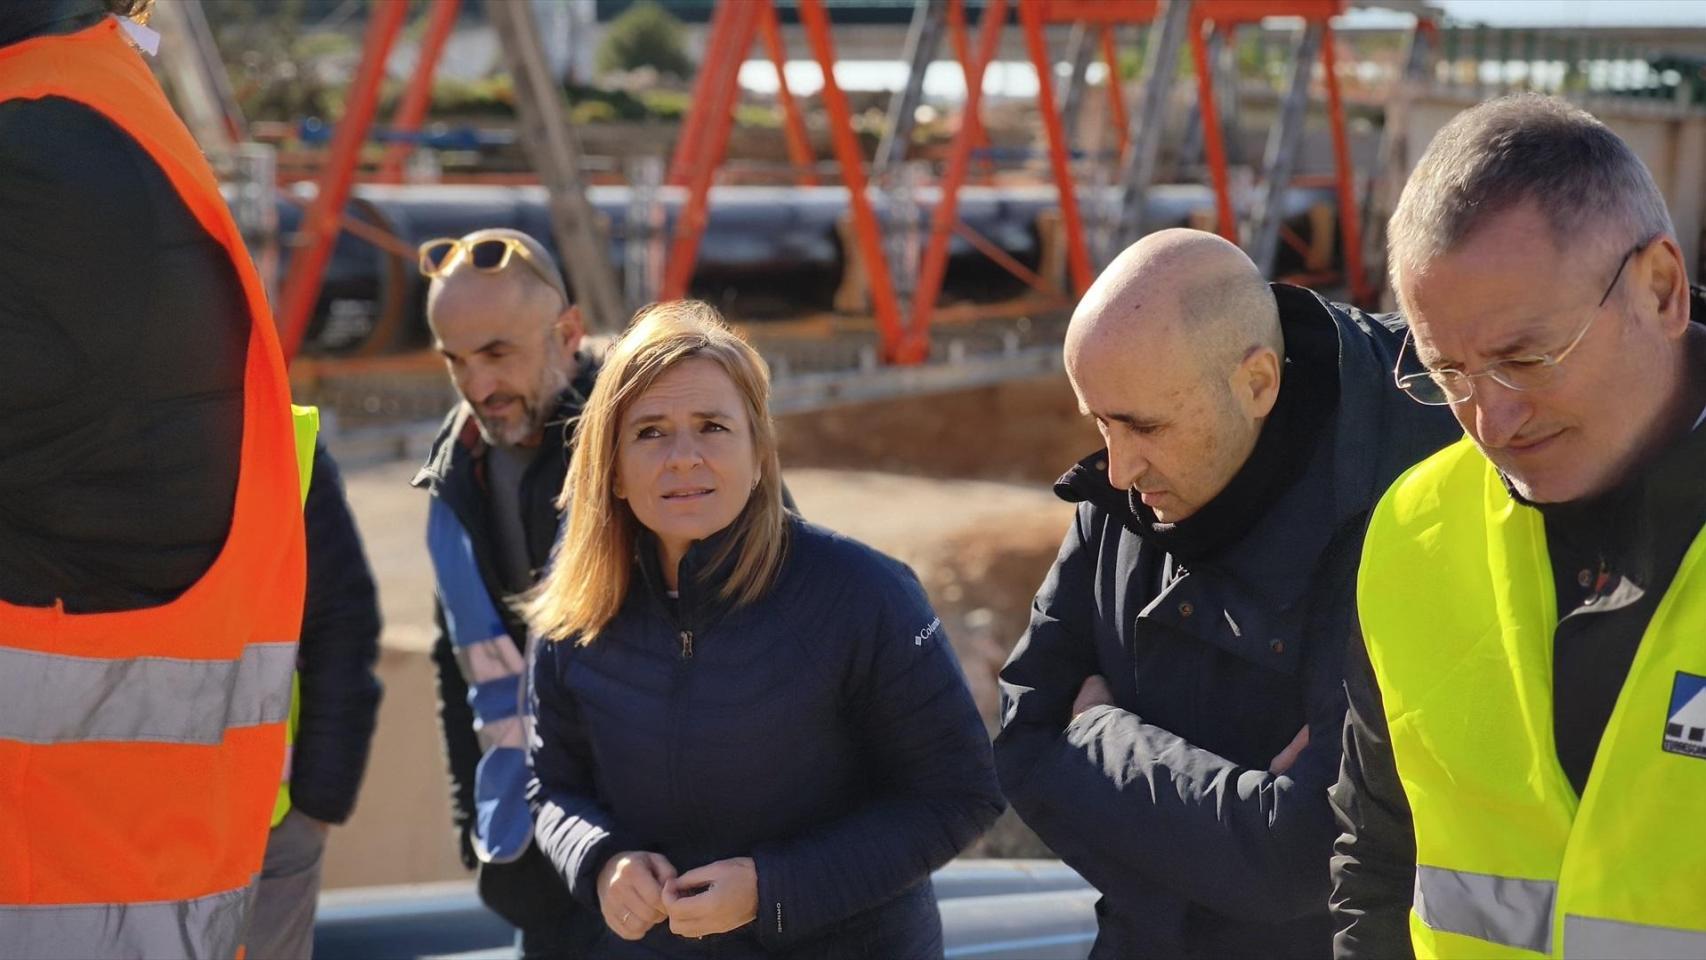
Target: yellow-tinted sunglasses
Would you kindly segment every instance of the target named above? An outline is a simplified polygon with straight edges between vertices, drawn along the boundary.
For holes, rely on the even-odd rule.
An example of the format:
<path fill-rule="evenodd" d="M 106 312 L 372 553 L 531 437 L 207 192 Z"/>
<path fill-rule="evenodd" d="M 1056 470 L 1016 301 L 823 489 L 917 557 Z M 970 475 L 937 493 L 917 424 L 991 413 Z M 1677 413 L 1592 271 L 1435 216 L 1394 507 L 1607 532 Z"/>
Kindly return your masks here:
<path fill-rule="evenodd" d="M 487 273 L 500 273 L 510 264 L 512 257 L 517 256 L 553 289 L 564 292 L 561 278 L 554 276 L 547 266 L 539 263 L 523 243 L 511 237 L 496 237 L 470 241 L 464 239 L 447 237 L 427 241 L 419 246 L 419 269 L 422 275 L 431 278 L 447 277 L 466 262 L 479 271 Z"/>

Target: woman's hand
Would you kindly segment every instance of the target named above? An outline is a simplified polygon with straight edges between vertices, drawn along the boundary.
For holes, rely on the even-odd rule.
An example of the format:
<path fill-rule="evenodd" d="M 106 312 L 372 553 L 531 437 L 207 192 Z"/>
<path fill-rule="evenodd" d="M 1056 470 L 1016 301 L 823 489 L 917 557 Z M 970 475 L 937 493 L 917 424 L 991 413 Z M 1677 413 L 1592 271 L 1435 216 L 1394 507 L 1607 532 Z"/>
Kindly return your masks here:
<path fill-rule="evenodd" d="M 601 911 L 608 927 L 623 939 L 633 941 L 643 938 L 650 929 L 668 916 L 664 898 L 665 886 L 675 881 L 678 872 L 667 859 L 656 853 L 637 851 L 620 852 L 609 859 L 599 874 L 597 886 Z"/>
<path fill-rule="evenodd" d="M 1270 761 L 1269 770 L 1274 776 L 1286 774 L 1309 743 L 1309 728 L 1306 724 L 1294 738 L 1290 744 Z"/>
<path fill-rule="evenodd" d="M 757 915 L 757 881 L 755 865 L 751 858 L 741 857 L 714 862 L 690 871 L 664 885 L 663 899 L 673 934 L 684 937 L 699 937 L 731 931 L 755 920 Z"/>
<path fill-rule="evenodd" d="M 1113 705 L 1114 701 L 1111 689 L 1105 678 L 1100 675 L 1091 675 L 1084 680 L 1074 702 L 1072 709 L 1072 718 L 1075 719 L 1084 712 L 1096 706 L 1105 705 Z"/>

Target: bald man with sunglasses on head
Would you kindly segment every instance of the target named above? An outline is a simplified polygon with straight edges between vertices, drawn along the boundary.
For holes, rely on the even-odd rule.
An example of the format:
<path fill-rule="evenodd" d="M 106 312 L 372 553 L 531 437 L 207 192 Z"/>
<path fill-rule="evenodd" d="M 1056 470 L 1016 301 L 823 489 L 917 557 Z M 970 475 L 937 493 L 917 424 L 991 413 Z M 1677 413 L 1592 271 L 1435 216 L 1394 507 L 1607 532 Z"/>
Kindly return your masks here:
<path fill-rule="evenodd" d="M 520 955 L 526 958 L 584 957 L 600 922 L 573 901 L 554 869 L 532 844 L 532 824 L 526 801 L 525 684 L 526 627 L 513 610 L 513 598 L 530 588 L 545 566 L 557 532 L 556 499 L 563 485 L 569 456 L 567 425 L 578 415 L 597 370 L 578 353 L 584 326 L 552 257 L 537 240 L 515 230 L 491 229 L 422 244 L 419 269 L 431 281 L 427 301 L 428 323 L 461 402 L 449 413 L 426 463 L 412 482 L 432 494 L 427 539 L 435 570 L 438 636 L 432 651 L 440 687 L 440 717 L 450 766 L 453 812 L 465 864 L 478 870 L 478 889 L 484 904 L 520 930 Z"/>

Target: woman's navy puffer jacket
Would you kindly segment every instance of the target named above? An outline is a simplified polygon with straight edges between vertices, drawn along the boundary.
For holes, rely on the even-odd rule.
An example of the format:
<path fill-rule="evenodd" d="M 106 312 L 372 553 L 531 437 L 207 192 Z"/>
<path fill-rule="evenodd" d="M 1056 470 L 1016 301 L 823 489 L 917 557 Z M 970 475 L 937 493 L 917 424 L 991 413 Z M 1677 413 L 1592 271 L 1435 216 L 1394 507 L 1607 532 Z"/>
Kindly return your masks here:
<path fill-rule="evenodd" d="M 727 611 L 714 598 L 717 576 L 699 574 L 721 538 L 697 543 L 682 562 L 680 601 L 666 601 L 651 548 L 645 548 L 626 603 L 593 644 L 538 643 L 533 676 L 538 722 L 530 753 L 536 774 L 530 791 L 539 842 L 582 902 L 597 907 L 597 875 L 610 856 L 627 849 L 660 852 L 682 873 L 715 860 L 750 855 L 757 865 L 758 921 L 727 934 L 695 940 L 674 936 L 662 922 L 636 943 L 606 930 L 593 956 L 613 958 L 928 958 L 943 954 L 941 926 L 928 877 L 986 830 L 1003 808 L 988 740 L 952 650 L 914 574 L 902 564 L 863 545 L 789 516 L 789 551 L 775 587 L 755 604 Z"/>

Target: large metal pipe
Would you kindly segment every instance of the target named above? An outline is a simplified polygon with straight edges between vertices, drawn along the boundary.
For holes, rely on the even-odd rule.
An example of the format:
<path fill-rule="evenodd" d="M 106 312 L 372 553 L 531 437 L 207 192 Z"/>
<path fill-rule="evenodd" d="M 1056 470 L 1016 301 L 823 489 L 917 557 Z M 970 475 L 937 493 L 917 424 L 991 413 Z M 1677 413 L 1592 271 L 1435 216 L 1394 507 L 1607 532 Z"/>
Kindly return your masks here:
<path fill-rule="evenodd" d="M 395 237 L 385 250 L 345 230 L 336 243 L 307 337 L 307 347 L 317 354 L 385 353 L 425 346 L 424 286 L 412 257 L 402 253 L 431 238 L 461 235 L 479 228 L 505 226 L 529 232 L 555 253 L 545 189 L 537 186 L 358 185 L 343 215 Z M 713 190 L 702 255 L 688 293 L 720 303 L 743 321 L 829 310 L 833 293 L 849 263 L 835 229 L 848 210 L 845 187 L 721 187 Z M 1053 186 L 995 188 L 967 185 L 958 192 L 958 219 L 1029 270 L 1042 262 L 1037 217 L 1057 205 Z M 1018 296 L 1026 287 L 957 234 L 950 241 L 942 291 L 948 299 L 984 302 Z M 629 241 L 655 243 L 655 234 L 629 229 L 632 196 L 628 187 L 589 187 L 587 200 L 610 227 L 609 261 L 613 270 L 627 270 Z M 1213 206 L 1212 193 L 1200 184 L 1156 185 L 1147 195 L 1144 219 L 1155 228 L 1188 224 L 1195 213 Z M 1283 208 L 1288 218 L 1301 217 L 1314 204 L 1334 202 L 1330 186 L 1291 190 Z M 657 191 L 665 229 L 681 212 L 685 191 L 666 186 Z M 301 220 L 303 199 L 279 203 L 280 229 L 288 236 Z M 940 192 L 930 186 L 917 191 L 920 215 L 933 216 Z M 1111 187 L 1097 200 L 1081 187 L 1087 203 L 1111 203 L 1117 189 Z M 571 292 L 578 278 L 566 276 Z"/>

